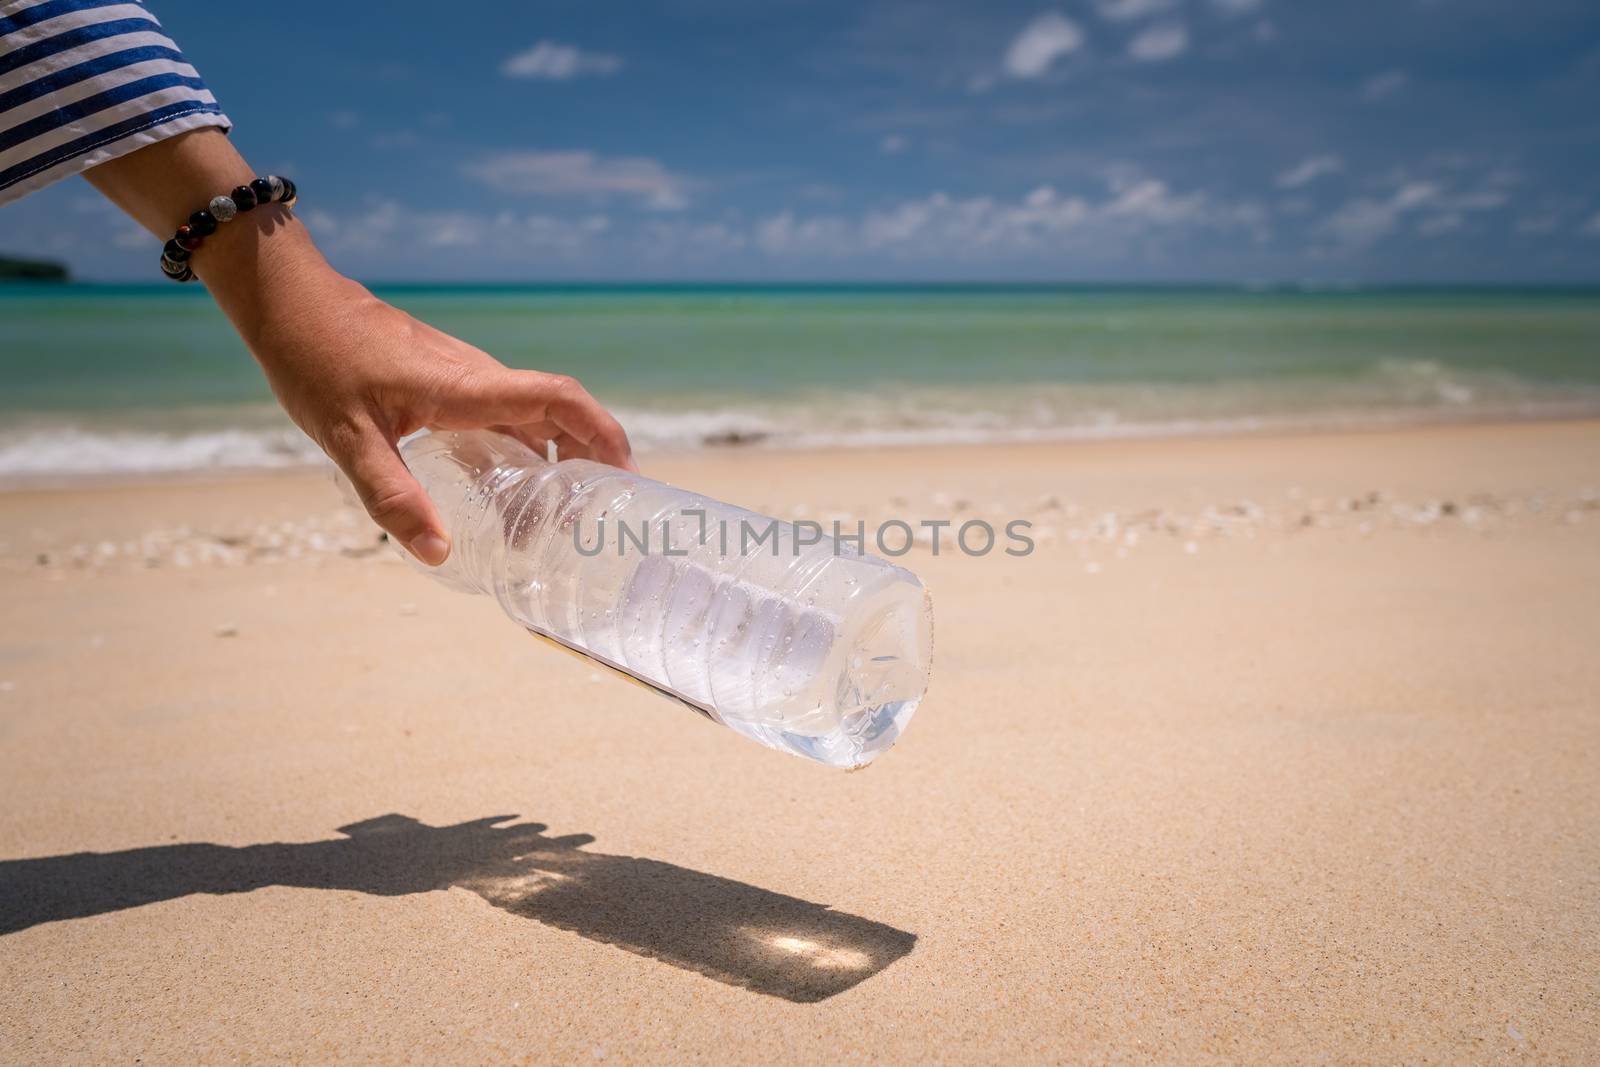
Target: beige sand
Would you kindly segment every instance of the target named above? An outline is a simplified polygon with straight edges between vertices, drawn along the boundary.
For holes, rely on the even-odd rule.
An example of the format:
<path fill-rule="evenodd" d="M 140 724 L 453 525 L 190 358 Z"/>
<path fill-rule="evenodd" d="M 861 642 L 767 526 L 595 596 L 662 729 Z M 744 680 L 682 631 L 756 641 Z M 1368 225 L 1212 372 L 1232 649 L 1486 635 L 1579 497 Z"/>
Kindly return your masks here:
<path fill-rule="evenodd" d="M 532 642 L 485 601 L 442 591 L 373 547 L 322 479 L 302 474 L 189 485 L 0 494 L 0 1058 L 9 1062 L 255 1060 L 968 1061 L 1595 1062 L 1600 1038 L 1600 423 L 1572 423 L 1319 436 L 802 455 L 743 452 L 656 460 L 656 475 L 791 516 L 1029 517 L 1038 525 L 1033 557 L 908 556 L 936 594 L 938 653 L 932 694 L 899 747 L 864 773 L 842 775 L 765 749 Z"/>

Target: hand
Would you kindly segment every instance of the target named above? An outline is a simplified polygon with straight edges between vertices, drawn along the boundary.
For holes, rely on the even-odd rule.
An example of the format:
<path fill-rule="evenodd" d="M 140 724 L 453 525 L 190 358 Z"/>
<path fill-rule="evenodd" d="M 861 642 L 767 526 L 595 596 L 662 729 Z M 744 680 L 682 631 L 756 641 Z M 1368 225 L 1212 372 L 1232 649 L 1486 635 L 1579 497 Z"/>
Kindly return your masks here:
<path fill-rule="evenodd" d="M 490 356 L 378 300 L 358 284 L 330 273 L 308 300 L 252 326 L 248 339 L 287 414 L 345 471 L 372 518 L 423 563 L 437 566 L 449 556 L 449 541 L 434 506 L 400 459 L 395 442 L 419 428 L 458 429 L 494 427 L 523 440 L 542 453 L 553 440 L 563 458 L 587 458 L 635 470 L 627 437 L 618 422 L 571 377 L 507 368 Z"/>
<path fill-rule="evenodd" d="M 519 437 L 540 451 L 553 439 L 564 456 L 590 458 L 634 470 L 629 442 L 616 420 L 570 377 L 508 369 L 484 352 L 425 325 L 376 299 L 360 285 L 336 273 L 317 251 L 304 227 L 282 203 L 261 206 L 218 228 L 190 262 L 263 367 L 275 393 L 291 417 L 347 474 L 372 518 L 423 563 L 437 567 L 451 549 L 438 514 L 395 450 L 398 439 L 419 428 L 462 429 L 493 427 Z M 86 175 L 93 184 L 159 238 L 219 192 L 249 181 L 254 173 L 220 130 L 205 128 L 172 137 L 93 168 Z"/>

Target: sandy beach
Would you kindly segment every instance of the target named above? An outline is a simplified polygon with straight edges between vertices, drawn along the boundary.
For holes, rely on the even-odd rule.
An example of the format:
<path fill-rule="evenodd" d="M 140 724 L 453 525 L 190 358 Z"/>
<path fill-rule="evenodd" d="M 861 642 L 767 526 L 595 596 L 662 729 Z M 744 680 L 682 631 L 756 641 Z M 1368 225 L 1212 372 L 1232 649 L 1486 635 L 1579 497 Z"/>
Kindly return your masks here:
<path fill-rule="evenodd" d="M 1022 558 L 914 550 L 904 559 L 932 588 L 938 625 L 933 690 L 898 747 L 862 773 L 842 774 L 767 750 L 531 640 L 487 601 L 438 588 L 396 559 L 320 474 L 0 492 L 0 1060 L 7 1062 L 589 1062 L 1594 1062 L 1600 1046 L 1600 422 L 1575 421 L 1316 435 L 822 452 L 732 450 L 646 457 L 646 473 L 787 518 L 1029 519 L 1038 550 Z"/>

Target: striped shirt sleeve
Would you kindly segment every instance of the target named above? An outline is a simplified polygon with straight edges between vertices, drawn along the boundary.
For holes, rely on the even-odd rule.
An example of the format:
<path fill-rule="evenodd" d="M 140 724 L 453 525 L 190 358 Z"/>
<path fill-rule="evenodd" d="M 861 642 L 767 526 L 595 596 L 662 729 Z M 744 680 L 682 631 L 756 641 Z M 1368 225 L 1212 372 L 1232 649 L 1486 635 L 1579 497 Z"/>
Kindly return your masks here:
<path fill-rule="evenodd" d="M 174 135 L 196 128 L 232 126 L 210 91 L 143 3 L 108 0 L 0 0 L 0 206 L 36 189 Z"/>

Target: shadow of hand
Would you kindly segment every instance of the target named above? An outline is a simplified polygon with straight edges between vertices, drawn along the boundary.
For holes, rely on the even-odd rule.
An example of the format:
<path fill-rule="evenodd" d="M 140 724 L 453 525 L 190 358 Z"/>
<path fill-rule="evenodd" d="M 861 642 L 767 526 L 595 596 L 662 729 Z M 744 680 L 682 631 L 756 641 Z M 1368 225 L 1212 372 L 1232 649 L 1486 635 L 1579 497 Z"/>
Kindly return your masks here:
<path fill-rule="evenodd" d="M 304 843 L 272 843 L 238 848 L 204 843 L 158 846 L 111 853 L 84 853 L 0 862 L 0 936 L 46 923 L 117 911 L 197 893 L 232 894 L 269 886 L 351 890 L 383 897 L 462 887 L 507 912 L 758 992 L 800 1002 L 815 1002 L 856 985 L 911 951 L 916 935 L 797 898 L 655 860 L 582 851 L 594 838 L 586 834 L 546 838 L 542 823 L 509 823 L 516 816 L 493 816 L 439 828 L 393 813 L 339 828 L 343 837 Z"/>

